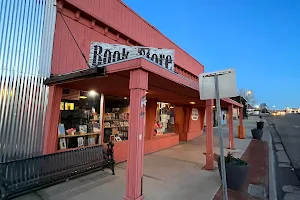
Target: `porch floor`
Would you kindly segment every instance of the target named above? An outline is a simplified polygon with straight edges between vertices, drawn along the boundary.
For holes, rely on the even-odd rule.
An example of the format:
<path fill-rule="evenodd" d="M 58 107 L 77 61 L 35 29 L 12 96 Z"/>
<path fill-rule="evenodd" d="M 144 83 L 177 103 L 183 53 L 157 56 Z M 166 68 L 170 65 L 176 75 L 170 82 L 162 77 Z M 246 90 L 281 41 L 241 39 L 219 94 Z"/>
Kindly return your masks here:
<path fill-rule="evenodd" d="M 182 142 L 178 145 L 152 154 L 146 155 L 144 159 L 144 175 L 143 192 L 145 199 L 166 200 L 181 200 L 185 199 L 192 200 L 197 200 L 201 199 L 206 200 L 213 199 L 222 184 L 217 170 L 211 171 L 201 170 L 205 163 L 205 134 L 189 142 Z M 26 195 L 16 198 L 20 200 L 78 200 L 86 199 L 90 200 L 109 199 L 117 200 L 122 198 L 125 193 L 126 181 L 126 162 L 116 165 L 116 175 L 112 176 L 110 171 L 103 171 L 97 172 L 60 184 Z M 252 117 L 247 120 L 243 120 L 246 127 L 246 134 L 247 138 L 242 140 L 235 138 L 235 147 L 236 157 L 241 157 L 251 141 L 251 131 L 256 125 L 257 117 Z M 214 127 L 214 152 L 219 154 L 219 141 L 217 129 Z M 228 125 L 222 125 L 224 137 L 224 146 L 228 148 Z M 234 120 L 234 129 L 235 137 L 237 136 L 237 130 L 238 120 Z M 224 153 L 228 153 L 227 148 Z"/>

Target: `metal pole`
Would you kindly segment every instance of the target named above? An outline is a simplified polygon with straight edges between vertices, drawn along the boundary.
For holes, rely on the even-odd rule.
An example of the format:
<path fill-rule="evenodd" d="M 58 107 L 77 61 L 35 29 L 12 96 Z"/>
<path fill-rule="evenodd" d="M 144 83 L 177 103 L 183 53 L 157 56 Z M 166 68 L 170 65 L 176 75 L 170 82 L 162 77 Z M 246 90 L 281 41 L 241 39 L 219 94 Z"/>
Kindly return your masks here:
<path fill-rule="evenodd" d="M 221 172 L 222 186 L 223 196 L 223 200 L 228 200 L 227 187 L 226 176 L 225 161 L 224 154 L 223 141 L 223 137 L 221 131 L 221 108 L 220 103 L 219 88 L 218 75 L 214 75 L 215 84 L 216 98 L 216 104 L 218 120 L 218 131 L 220 139 L 220 154 Z"/>
<path fill-rule="evenodd" d="M 102 134 L 99 134 L 98 144 L 102 144 L 103 139 L 104 137 L 102 121 L 103 122 L 104 103 L 104 94 L 101 93 L 100 96 L 100 103 L 99 101 L 100 105 L 99 118 L 99 122 L 101 133 Z"/>

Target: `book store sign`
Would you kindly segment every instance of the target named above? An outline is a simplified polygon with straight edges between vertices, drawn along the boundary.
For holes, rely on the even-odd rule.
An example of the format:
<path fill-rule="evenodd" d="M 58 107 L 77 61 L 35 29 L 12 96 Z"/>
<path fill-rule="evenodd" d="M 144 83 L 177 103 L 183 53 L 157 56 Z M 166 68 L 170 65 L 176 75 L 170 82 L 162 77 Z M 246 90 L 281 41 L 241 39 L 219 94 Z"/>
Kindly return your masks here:
<path fill-rule="evenodd" d="M 100 66 L 105 64 L 112 63 L 120 61 L 127 59 L 134 58 L 139 56 L 143 56 L 151 60 L 162 67 L 172 71 L 174 71 L 174 50 L 168 49 L 164 49 L 148 47 L 134 46 L 129 46 L 117 44 L 111 44 L 96 42 L 92 42 L 90 50 L 90 54 L 89 65 L 94 67 L 96 66 Z"/>
<path fill-rule="evenodd" d="M 198 109 L 194 108 L 192 110 L 192 115 L 191 116 L 192 120 L 198 120 L 199 116 Z"/>

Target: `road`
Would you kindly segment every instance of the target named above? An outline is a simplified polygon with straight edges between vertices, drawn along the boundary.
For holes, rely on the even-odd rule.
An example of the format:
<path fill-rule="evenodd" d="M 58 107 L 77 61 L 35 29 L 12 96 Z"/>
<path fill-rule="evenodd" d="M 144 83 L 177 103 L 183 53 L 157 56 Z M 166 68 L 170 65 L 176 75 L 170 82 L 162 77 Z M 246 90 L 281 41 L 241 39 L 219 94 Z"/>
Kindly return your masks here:
<path fill-rule="evenodd" d="M 276 129 L 279 134 L 284 147 L 285 147 L 286 152 L 291 160 L 292 163 L 295 168 L 296 169 L 300 168 L 300 114 L 288 114 L 284 116 L 274 117 L 272 117 L 272 120 L 276 127 Z M 298 174 L 300 178 L 300 170 Z"/>
<path fill-rule="evenodd" d="M 300 114 L 286 114 L 285 116 L 267 117 L 266 119 L 274 124 L 275 128 L 271 133 L 273 139 L 273 143 L 275 151 L 275 155 L 276 165 L 275 169 L 276 173 L 276 179 L 277 191 L 278 199 L 300 199 L 300 194 L 295 194 L 295 190 L 300 190 L 300 133 Z M 290 186 L 296 186 L 297 188 L 292 189 Z M 291 198 L 287 198 L 287 196 L 291 197 L 291 195 L 295 196 Z"/>

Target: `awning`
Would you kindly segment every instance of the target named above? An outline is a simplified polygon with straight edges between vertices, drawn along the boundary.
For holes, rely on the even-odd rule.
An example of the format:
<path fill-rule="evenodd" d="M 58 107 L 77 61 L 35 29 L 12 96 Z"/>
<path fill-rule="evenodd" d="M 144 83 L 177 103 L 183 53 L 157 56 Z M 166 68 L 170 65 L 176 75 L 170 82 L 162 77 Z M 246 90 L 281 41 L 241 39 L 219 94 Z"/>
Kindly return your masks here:
<path fill-rule="evenodd" d="M 45 80 L 44 85 L 59 85 L 65 88 L 83 90 L 92 90 L 109 95 L 129 97 L 129 86 L 130 70 L 141 69 L 148 71 L 149 75 L 148 81 L 149 83 L 147 98 L 157 99 L 159 101 L 172 103 L 180 105 L 189 105 L 192 101 L 195 106 L 205 106 L 205 101 L 199 99 L 199 85 L 198 83 L 176 73 L 170 71 L 143 57 L 138 57 L 96 67 L 51 77 Z M 238 107 L 242 107 L 242 105 L 230 99 L 221 99 L 221 106 L 225 106 L 232 104 Z"/>

